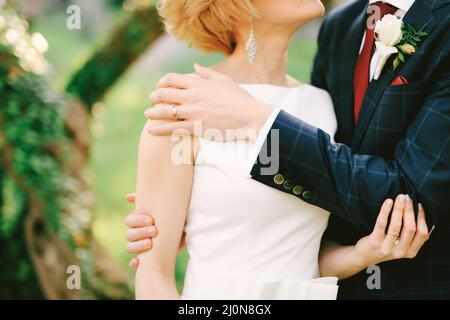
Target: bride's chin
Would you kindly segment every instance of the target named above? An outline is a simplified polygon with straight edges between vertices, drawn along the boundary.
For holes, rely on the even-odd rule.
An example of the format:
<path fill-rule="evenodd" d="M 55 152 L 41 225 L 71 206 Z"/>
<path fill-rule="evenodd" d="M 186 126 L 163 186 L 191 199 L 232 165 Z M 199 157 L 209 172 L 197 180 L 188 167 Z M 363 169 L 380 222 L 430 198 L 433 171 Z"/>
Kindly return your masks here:
<path fill-rule="evenodd" d="M 325 14 L 325 7 L 321 1 L 319 0 L 308 0 L 308 2 L 304 3 L 301 9 L 301 13 L 302 17 L 301 19 L 303 23 L 301 24 L 305 24 L 310 22 L 321 17 Z"/>
<path fill-rule="evenodd" d="M 325 7 L 321 0 L 312 0 L 311 7 L 311 15 L 315 17 L 313 19 L 321 17 L 325 14 Z"/>

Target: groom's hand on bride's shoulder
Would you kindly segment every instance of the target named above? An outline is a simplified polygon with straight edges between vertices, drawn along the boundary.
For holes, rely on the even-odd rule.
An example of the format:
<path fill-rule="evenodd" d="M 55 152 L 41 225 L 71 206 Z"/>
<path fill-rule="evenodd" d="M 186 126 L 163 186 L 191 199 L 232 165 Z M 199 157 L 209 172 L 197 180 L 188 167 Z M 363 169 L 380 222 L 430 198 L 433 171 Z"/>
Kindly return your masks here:
<path fill-rule="evenodd" d="M 125 233 L 125 237 L 128 241 L 127 248 L 128 253 L 138 254 L 150 250 L 152 247 L 152 238 L 157 237 L 157 230 L 154 224 L 153 220 L 149 215 L 145 214 L 140 214 L 133 212 L 126 216 L 124 221 L 128 228 Z M 130 267 L 137 268 L 139 264 L 139 258 L 134 258 L 129 263 Z M 125 197 L 129 203 L 135 203 L 135 194 L 129 194 Z"/>
<path fill-rule="evenodd" d="M 215 136 L 215 140 L 228 140 L 257 139 L 257 134 L 271 114 L 274 108 L 256 99 L 240 86 L 226 76 L 211 69 L 195 65 L 196 76 L 171 73 L 162 78 L 159 82 L 157 89 L 150 94 L 150 100 L 154 107 L 146 110 L 145 117 L 152 120 L 177 119 L 181 121 L 160 124 L 149 129 L 150 133 L 158 135 L 170 135 L 176 130 L 184 130 L 192 135 L 201 136 L 209 129 L 213 129 L 221 135 L 219 137 Z M 242 137 L 235 137 L 237 131 L 241 132 Z"/>

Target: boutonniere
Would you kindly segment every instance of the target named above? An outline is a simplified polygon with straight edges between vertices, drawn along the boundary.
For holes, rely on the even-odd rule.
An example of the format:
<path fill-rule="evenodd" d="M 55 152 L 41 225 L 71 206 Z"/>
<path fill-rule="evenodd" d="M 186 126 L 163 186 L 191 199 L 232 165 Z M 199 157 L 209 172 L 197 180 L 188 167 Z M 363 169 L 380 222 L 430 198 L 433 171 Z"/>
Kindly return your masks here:
<path fill-rule="evenodd" d="M 391 55 L 396 54 L 397 55 L 393 62 L 393 70 L 396 70 L 400 63 L 404 63 L 407 55 L 413 55 L 416 51 L 419 42 L 428 34 L 421 30 L 417 31 L 412 25 L 407 25 L 405 28 L 402 20 L 391 14 L 387 14 L 375 24 L 375 42 L 376 50 L 379 54 L 379 59 L 375 71 L 374 80 L 378 80 L 381 73 L 387 61 Z"/>

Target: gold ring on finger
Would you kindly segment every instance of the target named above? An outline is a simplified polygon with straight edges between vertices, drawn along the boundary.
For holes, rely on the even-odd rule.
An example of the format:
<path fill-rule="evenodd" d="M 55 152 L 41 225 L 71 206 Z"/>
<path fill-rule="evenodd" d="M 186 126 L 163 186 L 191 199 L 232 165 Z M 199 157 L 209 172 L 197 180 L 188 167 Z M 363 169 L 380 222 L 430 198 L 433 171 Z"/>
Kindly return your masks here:
<path fill-rule="evenodd" d="M 396 233 L 388 232 L 388 236 L 390 237 L 393 242 L 397 242 L 399 238 L 400 234 L 399 236 L 399 233 Z"/>
<path fill-rule="evenodd" d="M 177 107 L 178 106 L 174 105 L 172 107 L 172 118 L 176 120 L 178 120 L 179 119 L 177 111 Z"/>

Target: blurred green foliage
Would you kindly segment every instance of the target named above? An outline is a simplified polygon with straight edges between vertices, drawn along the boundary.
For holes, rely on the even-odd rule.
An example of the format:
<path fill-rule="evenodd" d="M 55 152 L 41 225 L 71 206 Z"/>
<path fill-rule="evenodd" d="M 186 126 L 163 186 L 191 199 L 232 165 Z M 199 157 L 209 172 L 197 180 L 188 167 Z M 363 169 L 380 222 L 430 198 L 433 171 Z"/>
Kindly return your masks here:
<path fill-rule="evenodd" d="M 162 32 L 162 28 L 156 8 L 152 7 L 142 10 L 137 10 L 133 13 L 132 17 L 127 19 L 114 33 L 114 37 L 110 39 L 108 43 L 102 46 L 75 75 L 70 81 L 67 87 L 66 91 L 75 96 L 85 103 L 90 109 L 96 101 L 97 102 L 124 72 L 137 58 Z"/>
<path fill-rule="evenodd" d="M 36 286 L 35 276 L 28 256 L 22 254 L 27 251 L 24 238 L 24 220 L 30 204 L 29 197 L 26 190 L 31 190 L 46 203 L 45 210 L 49 224 L 58 231 L 60 206 L 59 196 L 65 189 L 61 179 L 63 175 L 60 164 L 54 154 L 50 151 L 51 147 L 61 143 L 65 138 L 64 126 L 59 105 L 54 98 L 47 90 L 45 85 L 39 77 L 33 73 L 25 72 L 20 68 L 18 60 L 11 52 L 8 46 L 0 43 L 0 137 L 2 158 L 0 177 L 2 184 L 2 195 L 0 221 L 0 239 L 2 243 L 0 252 L 1 288 L 0 296 L 5 297 L 18 296 L 26 298 L 41 296 L 40 290 Z M 16 279 L 17 283 L 12 287 L 7 286 L 11 279 Z M 21 185 L 17 185 L 17 181 L 21 181 Z"/>

